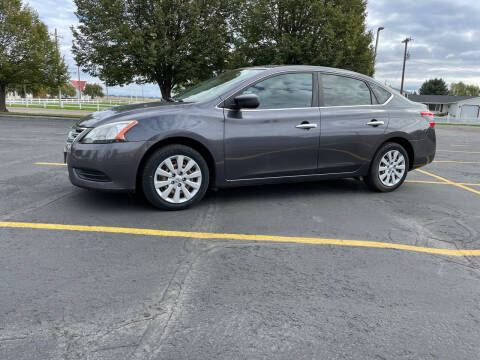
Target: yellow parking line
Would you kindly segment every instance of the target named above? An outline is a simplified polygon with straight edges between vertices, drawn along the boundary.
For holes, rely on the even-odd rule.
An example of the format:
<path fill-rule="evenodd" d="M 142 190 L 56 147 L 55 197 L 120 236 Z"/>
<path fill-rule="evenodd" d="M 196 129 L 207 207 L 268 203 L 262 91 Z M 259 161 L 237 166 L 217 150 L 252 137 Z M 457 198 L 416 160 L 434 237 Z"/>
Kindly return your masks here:
<path fill-rule="evenodd" d="M 438 152 L 444 152 L 457 153 L 461 153 L 476 154 L 480 154 L 480 152 L 475 151 L 471 151 L 455 150 L 435 150 Z"/>
<path fill-rule="evenodd" d="M 446 160 L 435 160 L 434 163 L 452 163 L 469 164 L 480 164 L 480 161 L 464 161 Z"/>
<path fill-rule="evenodd" d="M 410 183 L 432 184 L 448 185 L 452 185 L 451 183 L 440 181 L 435 181 L 417 180 L 405 180 L 405 182 Z M 470 186 L 480 186 L 480 183 L 458 183 L 459 185 Z"/>
<path fill-rule="evenodd" d="M 435 181 L 416 180 L 415 180 L 405 180 L 405 182 L 410 183 L 415 183 L 432 184 L 436 184 L 449 185 L 449 184 L 445 182 Z"/>
<path fill-rule="evenodd" d="M 460 183 L 454 182 L 445 178 L 426 171 L 424 170 L 418 169 L 415 171 L 417 171 L 426 175 L 433 177 L 446 183 L 463 189 L 476 194 L 479 195 L 480 195 L 480 191 L 473 189 L 467 186 Z"/>
<path fill-rule="evenodd" d="M 219 239 L 267 242 L 292 243 L 323 245 L 328 245 L 375 248 L 392 249 L 417 252 L 451 256 L 480 256 L 480 250 L 471 250 L 449 249 L 432 248 L 401 244 L 389 243 L 370 241 L 350 240 L 326 238 L 295 237 L 287 236 L 258 235 L 238 234 L 176 231 L 135 228 L 95 226 L 55 224 L 47 223 L 7 222 L 0 222 L 0 227 L 7 228 L 39 229 L 52 230 L 60 230 L 125 234 L 185 238 Z"/>
<path fill-rule="evenodd" d="M 59 166 L 67 166 L 67 164 L 63 163 L 44 162 L 35 162 L 36 165 L 42 165 Z"/>

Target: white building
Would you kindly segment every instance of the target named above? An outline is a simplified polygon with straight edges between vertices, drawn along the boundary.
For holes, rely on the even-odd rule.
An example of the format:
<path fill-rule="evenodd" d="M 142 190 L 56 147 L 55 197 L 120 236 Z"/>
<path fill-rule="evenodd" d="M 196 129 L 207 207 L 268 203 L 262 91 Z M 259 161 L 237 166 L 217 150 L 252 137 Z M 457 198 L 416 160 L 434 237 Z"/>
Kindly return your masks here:
<path fill-rule="evenodd" d="M 456 103 L 451 106 L 451 114 L 458 118 L 480 118 L 480 97 L 472 98 L 460 101 Z"/>
<path fill-rule="evenodd" d="M 480 119 L 480 97 L 466 96 L 435 95 L 434 95 L 409 95 L 408 98 L 412 101 L 418 102 L 427 105 L 429 110 L 437 114 L 442 113 L 448 114 L 452 117 L 459 118 Z"/>

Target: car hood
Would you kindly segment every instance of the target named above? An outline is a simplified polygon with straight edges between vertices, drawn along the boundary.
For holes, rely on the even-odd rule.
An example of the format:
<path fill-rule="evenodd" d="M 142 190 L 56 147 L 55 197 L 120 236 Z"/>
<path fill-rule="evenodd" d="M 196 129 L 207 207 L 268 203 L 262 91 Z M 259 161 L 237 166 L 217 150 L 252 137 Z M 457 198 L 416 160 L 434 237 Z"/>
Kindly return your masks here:
<path fill-rule="evenodd" d="M 113 108 L 101 111 L 95 112 L 79 120 L 75 125 L 79 127 L 92 127 L 118 121 L 137 120 L 141 120 L 141 118 L 150 117 L 160 113 L 180 111 L 187 106 L 193 105 L 192 103 L 170 102 L 161 101 L 157 102 L 154 102 L 129 105 L 113 107 Z"/>

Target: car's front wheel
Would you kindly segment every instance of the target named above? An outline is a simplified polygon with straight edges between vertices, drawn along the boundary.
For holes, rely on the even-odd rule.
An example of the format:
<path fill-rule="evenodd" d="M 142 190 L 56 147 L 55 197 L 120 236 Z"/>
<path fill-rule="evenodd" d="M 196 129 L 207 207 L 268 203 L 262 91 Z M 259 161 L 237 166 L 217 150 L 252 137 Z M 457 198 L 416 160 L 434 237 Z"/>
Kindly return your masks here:
<path fill-rule="evenodd" d="M 201 200 L 205 194 L 208 188 L 209 176 L 208 166 L 204 158 L 196 150 L 184 145 L 169 145 L 159 149 L 148 158 L 143 169 L 142 176 L 142 186 L 145 196 L 150 203 L 159 208 L 167 210 L 181 210 L 186 208 Z"/>
<path fill-rule="evenodd" d="M 400 144 L 394 143 L 386 143 L 378 150 L 374 158 L 370 167 L 369 175 L 365 177 L 365 181 L 368 186 L 373 189 L 380 192 L 388 192 L 393 191 L 402 185 L 407 175 L 409 160 L 407 152 Z"/>

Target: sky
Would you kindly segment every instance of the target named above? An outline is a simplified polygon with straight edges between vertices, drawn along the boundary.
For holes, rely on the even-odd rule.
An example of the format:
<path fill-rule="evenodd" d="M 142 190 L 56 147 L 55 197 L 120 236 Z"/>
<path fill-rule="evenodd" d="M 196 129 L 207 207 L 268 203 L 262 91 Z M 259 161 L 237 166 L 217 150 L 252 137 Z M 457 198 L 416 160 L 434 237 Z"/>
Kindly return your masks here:
<path fill-rule="evenodd" d="M 405 90 L 417 90 L 425 80 L 437 77 L 443 78 L 448 84 L 460 81 L 480 86 L 480 13 L 480 1 L 476 0 L 369 0 L 367 7 L 367 27 L 375 33 L 378 27 L 383 26 L 384 30 L 380 32 L 377 56 L 375 78 L 389 85 L 399 88 L 400 86 L 404 46 L 401 41 L 408 37 L 414 38 L 409 44 L 409 59 L 406 65 Z M 71 53 L 72 35 L 69 27 L 77 25 L 77 19 L 74 13 L 76 8 L 72 0 L 24 0 L 37 11 L 42 21 L 46 23 L 52 33 L 56 27 L 60 37 L 61 50 L 71 71 L 73 80 L 78 78 L 77 69 Z M 136 96 L 141 97 L 143 92 L 144 96 L 159 97 L 160 93 L 157 84 L 147 84 L 143 86 L 135 85 L 109 88 L 109 95 Z M 81 72 L 81 80 L 100 83 L 97 79 Z"/>

